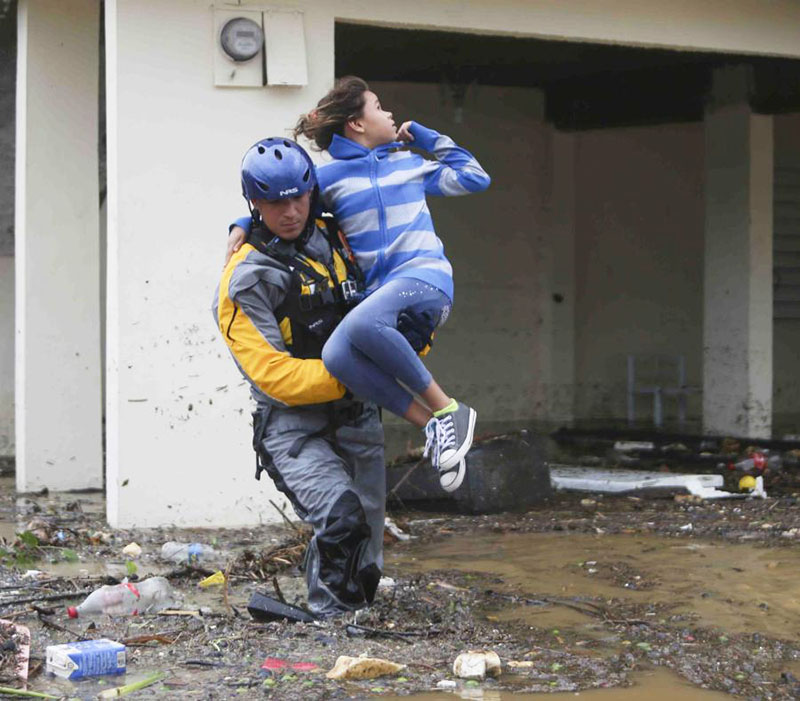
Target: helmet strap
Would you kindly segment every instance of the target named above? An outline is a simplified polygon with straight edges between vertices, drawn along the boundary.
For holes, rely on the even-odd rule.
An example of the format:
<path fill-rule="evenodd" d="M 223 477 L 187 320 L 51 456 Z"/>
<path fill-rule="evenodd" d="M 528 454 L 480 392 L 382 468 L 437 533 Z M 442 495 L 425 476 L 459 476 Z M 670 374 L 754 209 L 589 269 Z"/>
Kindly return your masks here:
<path fill-rule="evenodd" d="M 304 230 L 300 236 L 295 241 L 295 245 L 298 250 L 302 250 L 310 239 L 315 227 L 316 219 L 318 215 L 317 209 L 319 202 L 319 186 L 315 185 L 310 198 L 309 213 Z"/>

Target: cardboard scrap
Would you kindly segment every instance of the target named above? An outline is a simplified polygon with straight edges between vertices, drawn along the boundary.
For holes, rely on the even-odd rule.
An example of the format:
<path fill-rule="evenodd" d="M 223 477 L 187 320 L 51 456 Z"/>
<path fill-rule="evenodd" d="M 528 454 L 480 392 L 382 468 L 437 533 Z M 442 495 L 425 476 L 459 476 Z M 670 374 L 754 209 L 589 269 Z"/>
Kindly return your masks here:
<path fill-rule="evenodd" d="M 395 674 L 407 666 L 399 664 L 380 658 L 359 657 L 339 656 L 331 670 L 327 672 L 326 677 L 335 680 L 370 679 Z"/>

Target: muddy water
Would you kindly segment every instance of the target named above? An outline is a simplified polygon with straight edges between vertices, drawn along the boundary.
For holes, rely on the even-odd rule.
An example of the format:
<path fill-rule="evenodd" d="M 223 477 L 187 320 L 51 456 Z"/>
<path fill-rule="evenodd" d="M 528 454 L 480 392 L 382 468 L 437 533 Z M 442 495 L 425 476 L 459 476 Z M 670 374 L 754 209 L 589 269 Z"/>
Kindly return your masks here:
<path fill-rule="evenodd" d="M 463 688 L 451 693 L 442 692 L 425 694 L 419 694 L 403 697 L 421 701 L 453 701 L 453 699 L 466 699 L 478 701 L 526 701 L 531 699 L 550 700 L 584 698 L 588 701 L 639 701 L 645 697 L 650 701 L 673 701 L 677 698 L 683 701 L 729 701 L 732 697 L 724 693 L 700 689 L 689 684 L 673 673 L 663 668 L 658 668 L 651 671 L 641 672 L 633 675 L 634 686 L 626 688 L 597 689 L 592 691 L 533 694 L 528 693 L 518 694 L 482 688 Z M 383 697 L 390 701 L 399 701 L 400 697 Z"/>
<path fill-rule="evenodd" d="M 391 552 L 388 563 L 404 570 L 452 569 L 497 574 L 508 589 L 534 596 L 623 598 L 640 603 L 652 602 L 674 604 L 676 612 L 695 614 L 700 624 L 730 632 L 758 632 L 781 638 L 796 638 L 800 632 L 800 548 L 765 549 L 754 545 L 626 535 L 494 534 L 465 538 L 459 537 Z M 578 613 L 564 608 L 526 607 L 520 610 L 500 612 L 539 627 L 573 627 L 591 623 Z"/>

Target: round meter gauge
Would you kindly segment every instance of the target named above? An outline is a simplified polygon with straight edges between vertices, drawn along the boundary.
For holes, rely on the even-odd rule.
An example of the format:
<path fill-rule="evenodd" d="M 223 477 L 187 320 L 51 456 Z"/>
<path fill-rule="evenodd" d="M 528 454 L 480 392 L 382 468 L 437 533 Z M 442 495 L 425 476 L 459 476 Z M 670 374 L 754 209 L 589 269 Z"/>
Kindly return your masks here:
<path fill-rule="evenodd" d="M 253 20 L 243 17 L 239 17 L 230 20 L 223 26 L 220 36 L 221 47 L 229 57 L 238 62 L 246 61 L 256 56 L 261 49 L 264 40 L 262 28 Z"/>

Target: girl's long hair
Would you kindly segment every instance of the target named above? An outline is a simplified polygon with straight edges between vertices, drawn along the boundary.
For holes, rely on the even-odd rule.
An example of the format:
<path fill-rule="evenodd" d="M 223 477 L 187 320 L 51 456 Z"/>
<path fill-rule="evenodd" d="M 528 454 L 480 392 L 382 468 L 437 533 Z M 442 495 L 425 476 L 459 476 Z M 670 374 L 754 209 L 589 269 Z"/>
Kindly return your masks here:
<path fill-rule="evenodd" d="M 368 84 L 362 79 L 355 76 L 346 76 L 337 80 L 332 88 L 318 103 L 315 109 L 306 114 L 301 115 L 294 129 L 294 137 L 301 135 L 314 142 L 320 151 L 329 148 L 335 133 L 344 136 L 344 128 L 346 123 L 361 116 L 365 102 L 365 92 L 369 90 Z"/>

